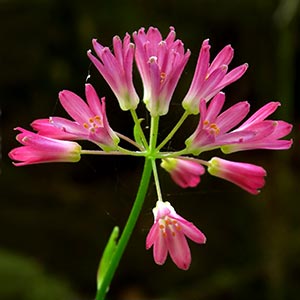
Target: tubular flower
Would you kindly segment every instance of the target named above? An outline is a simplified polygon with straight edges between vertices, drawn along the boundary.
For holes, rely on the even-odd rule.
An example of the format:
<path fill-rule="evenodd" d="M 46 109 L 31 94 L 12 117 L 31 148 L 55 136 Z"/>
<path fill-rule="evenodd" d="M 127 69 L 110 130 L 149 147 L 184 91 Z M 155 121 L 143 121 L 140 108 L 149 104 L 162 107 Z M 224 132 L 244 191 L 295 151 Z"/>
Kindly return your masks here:
<path fill-rule="evenodd" d="M 185 142 L 188 151 L 196 155 L 200 154 L 201 152 L 217 148 L 224 145 L 240 142 L 253 136 L 254 132 L 247 130 L 243 130 L 235 132 L 228 132 L 234 127 L 241 122 L 242 119 L 246 116 L 249 111 L 250 106 L 248 102 L 245 101 L 237 103 L 219 115 L 225 100 L 225 93 L 219 93 L 210 101 L 208 108 L 206 108 L 207 103 L 203 98 L 200 102 L 200 121 L 195 131 Z"/>
<path fill-rule="evenodd" d="M 198 185 L 200 181 L 200 176 L 205 173 L 205 169 L 202 165 L 197 162 L 189 160 L 182 158 L 166 158 L 162 160 L 161 167 L 165 169 L 166 171 L 170 173 L 171 178 L 180 186 L 183 188 L 194 187 Z"/>
<path fill-rule="evenodd" d="M 172 259 L 178 268 L 185 270 L 189 268 L 191 261 L 191 253 L 186 238 L 187 237 L 197 243 L 202 244 L 206 242 L 206 238 L 202 232 L 194 225 L 178 215 L 169 202 L 157 201 L 156 206 L 153 210 L 154 218 L 154 223 L 149 232 L 146 239 L 146 249 L 153 247 L 153 251 L 154 261 L 159 265 L 163 265 L 169 252 Z"/>
<path fill-rule="evenodd" d="M 175 40 L 175 31 L 173 27 L 170 27 L 170 32 L 164 41 L 158 28 L 150 27 L 146 33 L 144 28 L 142 28 L 137 32 L 133 32 L 133 37 L 136 47 L 135 60 L 142 79 L 144 91 L 143 100 L 152 116 L 166 115 L 168 111 L 170 101 L 176 86 L 181 75 L 190 55 L 190 51 L 188 50 L 184 53 L 184 46 L 181 40 Z"/>
<path fill-rule="evenodd" d="M 237 80 L 244 74 L 248 67 L 248 64 L 244 64 L 237 67 L 228 73 L 228 66 L 233 58 L 234 54 L 233 48 L 229 45 L 226 46 L 220 51 L 211 64 L 209 63 L 210 59 L 210 51 L 209 38 L 203 41 L 200 51 L 193 79 L 190 87 L 182 103 L 185 110 L 192 114 L 199 114 L 199 103 L 201 99 L 208 101 L 225 87 Z"/>
<path fill-rule="evenodd" d="M 208 172 L 212 175 L 226 180 L 231 182 L 235 184 L 250 193 L 255 195 L 259 193 L 259 189 L 263 187 L 265 183 L 264 177 L 266 176 L 266 171 L 262 167 L 248 163 L 234 162 L 226 160 L 217 157 L 213 157 L 209 162 Z"/>
<path fill-rule="evenodd" d="M 86 53 L 92 62 L 109 85 L 117 98 L 120 106 L 122 110 L 136 109 L 139 102 L 139 98 L 134 87 L 132 77 L 132 71 L 134 55 L 134 44 L 130 42 L 130 36 L 127 32 L 122 43 L 120 37 L 116 36 L 113 39 L 113 47 L 114 53 L 113 55 L 109 48 L 103 46 L 94 39 L 92 40 L 93 46 L 98 58 L 93 55 L 90 50 Z"/>
<path fill-rule="evenodd" d="M 31 124 L 34 129 L 38 131 L 39 134 L 60 139 L 81 140 L 88 140 L 95 143 L 103 149 L 107 151 L 116 149 L 119 139 L 110 127 L 107 119 L 105 107 L 105 98 L 99 99 L 95 90 L 90 84 L 86 84 L 85 93 L 86 91 L 87 104 L 77 95 L 70 91 L 64 90 L 59 93 L 59 100 L 64 108 L 75 121 L 73 121 L 59 117 L 50 117 L 48 122 L 44 119 L 36 120 Z"/>
<path fill-rule="evenodd" d="M 20 161 L 13 164 L 17 166 L 22 166 L 32 164 L 55 162 L 78 162 L 80 159 L 81 147 L 78 143 L 69 141 L 64 141 L 50 138 L 42 136 L 38 134 L 31 132 L 17 126 L 16 130 L 19 130 L 21 133 L 17 135 L 16 139 L 25 146 L 18 147 L 14 149 L 9 152 L 9 157 L 13 160 Z"/>
<path fill-rule="evenodd" d="M 221 150 L 225 153 L 229 153 L 246 150 L 257 149 L 267 149 L 280 150 L 289 149 L 292 144 L 292 139 L 288 140 L 280 140 L 291 132 L 293 126 L 286 122 L 279 120 L 264 120 L 272 113 L 281 105 L 280 102 L 269 102 L 252 115 L 249 119 L 236 129 L 232 132 L 251 131 L 255 133 L 253 137 L 245 141 L 238 143 L 232 144 L 228 144 L 221 147 Z"/>

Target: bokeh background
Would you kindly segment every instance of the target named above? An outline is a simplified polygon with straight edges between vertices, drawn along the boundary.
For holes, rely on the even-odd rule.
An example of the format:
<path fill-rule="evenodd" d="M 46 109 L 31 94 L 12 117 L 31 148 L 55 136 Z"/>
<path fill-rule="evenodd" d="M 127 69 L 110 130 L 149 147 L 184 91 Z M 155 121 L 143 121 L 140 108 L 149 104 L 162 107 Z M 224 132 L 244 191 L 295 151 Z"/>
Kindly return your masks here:
<path fill-rule="evenodd" d="M 132 124 L 129 114 L 120 111 L 112 93 L 86 57 L 86 51 L 91 48 L 91 39 L 97 37 L 102 44 L 111 46 L 112 36 L 130 33 L 142 27 L 156 26 L 166 36 L 170 25 L 175 26 L 177 35 L 193 53 L 175 93 L 168 116 L 162 118 L 160 136 L 162 140 L 182 114 L 181 101 L 189 86 L 202 40 L 209 37 L 213 56 L 228 42 L 236 49 L 231 68 L 247 61 L 251 66 L 244 77 L 226 89 L 228 106 L 240 100 L 249 100 L 253 111 L 272 100 L 279 100 L 283 104 L 272 118 L 281 118 L 294 124 L 292 149 L 284 152 L 252 151 L 230 155 L 230 159 L 255 163 L 268 169 L 267 185 L 258 196 L 250 195 L 230 183 L 205 175 L 197 188 L 184 190 L 177 187 L 162 169 L 160 175 L 164 198 L 172 203 L 180 214 L 192 221 L 206 234 L 208 240 L 205 246 L 191 244 L 193 261 L 189 271 L 179 271 L 169 259 L 162 268 L 154 264 L 151 251 L 145 251 L 145 237 L 153 221 L 151 210 L 156 201 L 154 185 L 150 187 L 140 219 L 112 284 L 108 299 L 125 300 L 143 299 L 240 300 L 297 300 L 300 293 L 300 188 L 299 133 L 300 37 L 299 26 L 300 8 L 298 0 L 184 0 L 72 1 L 30 0 L 24 1 L 0 0 L 0 53 L 1 121 L 2 151 L 0 186 L 0 300 L 50 300 L 93 299 L 95 294 L 97 265 L 106 241 L 114 225 L 123 226 L 135 196 L 143 163 L 140 158 L 120 157 L 85 157 L 77 164 L 48 164 L 15 168 L 6 155 L 16 145 L 14 127 L 19 126 L 30 129 L 29 124 L 35 119 L 55 115 L 66 116 L 58 102 L 57 93 L 63 89 L 69 89 L 83 96 L 85 79 L 91 74 L 89 82 L 93 83 L 100 95 L 107 97 L 107 110 L 111 126 L 117 131 L 132 136 Z M 167 148 L 178 149 L 197 124 L 197 118 L 190 118 Z M 136 87 L 141 92 L 141 85 L 135 70 Z M 141 104 L 138 112 L 140 116 L 147 116 Z M 143 125 L 147 134 L 147 117 Z"/>

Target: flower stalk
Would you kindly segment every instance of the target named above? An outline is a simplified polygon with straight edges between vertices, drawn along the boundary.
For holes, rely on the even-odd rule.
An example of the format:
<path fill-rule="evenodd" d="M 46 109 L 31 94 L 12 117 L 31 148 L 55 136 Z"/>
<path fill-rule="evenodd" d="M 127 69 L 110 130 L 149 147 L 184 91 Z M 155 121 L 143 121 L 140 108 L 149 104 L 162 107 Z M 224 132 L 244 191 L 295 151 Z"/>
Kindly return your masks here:
<path fill-rule="evenodd" d="M 117 244 L 116 248 L 111 259 L 110 265 L 108 269 L 105 274 L 104 278 L 101 278 L 101 285 L 97 288 L 96 300 L 104 300 L 105 296 L 108 291 L 109 287 L 119 263 L 127 245 L 129 240 L 137 221 L 145 199 L 150 181 L 151 176 L 152 172 L 152 165 L 150 159 L 146 158 L 145 161 L 143 171 L 140 182 L 138 191 L 131 211 L 126 224 L 119 240 Z M 99 276 L 101 277 L 101 273 Z"/>

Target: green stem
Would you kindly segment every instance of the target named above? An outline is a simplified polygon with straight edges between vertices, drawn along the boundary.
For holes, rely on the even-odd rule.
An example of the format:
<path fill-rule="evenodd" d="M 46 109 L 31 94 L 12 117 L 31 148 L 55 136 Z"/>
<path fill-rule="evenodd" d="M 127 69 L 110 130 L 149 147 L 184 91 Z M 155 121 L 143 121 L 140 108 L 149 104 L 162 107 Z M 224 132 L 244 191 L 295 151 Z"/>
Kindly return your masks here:
<path fill-rule="evenodd" d="M 124 155 L 139 156 L 145 156 L 145 152 L 136 151 L 132 151 L 119 147 L 117 148 L 120 150 L 116 151 L 108 151 L 110 152 L 98 150 L 81 150 L 80 154 L 83 155 Z"/>
<path fill-rule="evenodd" d="M 159 180 L 156 164 L 155 159 L 152 159 L 152 165 L 153 175 L 155 183 L 158 199 L 159 201 L 163 201 L 160 185 Z"/>
<path fill-rule="evenodd" d="M 167 158 L 176 157 L 188 154 L 191 154 L 186 148 L 175 152 L 159 152 L 156 157 L 158 159 Z"/>
<path fill-rule="evenodd" d="M 120 133 L 116 132 L 115 132 L 119 138 L 123 139 L 124 140 L 137 148 L 141 151 L 143 151 L 143 148 L 140 146 L 142 145 L 140 145 L 128 137 Z"/>
<path fill-rule="evenodd" d="M 157 148 L 157 152 L 158 151 L 170 140 L 181 126 L 186 119 L 189 115 L 189 114 L 186 110 L 179 120 L 175 126 L 167 136 L 161 143 Z"/>
<path fill-rule="evenodd" d="M 152 172 L 151 159 L 146 158 L 142 175 L 137 195 L 128 219 L 117 246 L 110 263 L 110 265 L 102 281 L 101 285 L 97 291 L 96 300 L 104 300 L 112 279 L 121 259 L 131 235 L 136 223 L 140 213 L 148 188 Z"/>
<path fill-rule="evenodd" d="M 159 120 L 159 116 L 155 116 L 157 117 L 151 117 L 150 137 L 149 147 L 151 148 L 149 149 L 150 155 L 152 155 L 158 152 L 155 148 L 156 148 L 157 139 L 158 133 Z"/>

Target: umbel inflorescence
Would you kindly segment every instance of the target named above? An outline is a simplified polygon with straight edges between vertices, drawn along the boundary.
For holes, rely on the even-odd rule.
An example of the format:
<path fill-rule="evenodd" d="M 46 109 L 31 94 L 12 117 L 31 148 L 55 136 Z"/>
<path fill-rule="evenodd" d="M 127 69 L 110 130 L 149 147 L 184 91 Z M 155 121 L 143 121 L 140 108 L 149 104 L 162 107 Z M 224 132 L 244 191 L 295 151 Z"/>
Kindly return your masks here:
<path fill-rule="evenodd" d="M 191 84 L 182 102 L 182 117 L 162 142 L 158 145 L 159 118 L 169 113 L 169 107 L 175 88 L 190 57 L 190 51 L 185 49 L 182 40 L 176 39 L 174 27 L 170 27 L 169 33 L 164 40 L 158 28 L 151 27 L 147 30 L 141 28 L 131 36 L 127 33 L 122 41 L 117 35 L 113 39 L 113 49 L 101 45 L 96 39 L 92 39 L 93 49 L 87 52 L 88 57 L 111 88 L 122 110 L 130 113 L 133 120 L 133 137 L 127 137 L 111 128 L 106 114 L 105 97 L 99 98 L 94 87 L 89 83 L 85 85 L 86 102 L 70 90 L 64 90 L 59 93 L 59 101 L 69 115 L 70 119 L 54 116 L 47 119 L 37 119 L 30 124 L 35 132 L 28 131 L 20 127 L 15 128 L 20 132 L 16 139 L 23 145 L 12 150 L 9 155 L 17 167 L 31 164 L 55 162 L 78 162 L 83 154 L 99 155 L 104 154 L 144 157 L 151 167 L 157 191 L 156 205 L 153 210 L 154 222 L 146 238 L 146 249 L 153 247 L 154 261 L 160 265 L 164 264 L 168 254 L 180 269 L 188 269 L 191 262 L 191 256 L 186 237 L 200 244 L 205 243 L 206 237 L 197 227 L 177 214 L 169 202 L 164 202 L 157 169 L 157 160 L 163 169 L 167 171 L 175 182 L 183 188 L 198 186 L 201 177 L 206 171 L 211 175 L 225 179 L 254 195 L 264 186 L 266 173 L 262 167 L 248 163 L 232 161 L 218 157 L 212 157 L 209 161 L 199 158 L 203 152 L 218 149 L 224 154 L 253 149 L 283 150 L 291 148 L 292 140 L 281 139 L 291 132 L 292 126 L 284 121 L 267 119 L 280 106 L 280 102 L 269 102 L 249 117 L 250 104 L 246 101 L 239 102 L 224 111 L 225 95 L 222 89 L 239 79 L 247 70 L 248 64 L 243 64 L 229 71 L 229 65 L 235 52 L 230 45 L 225 46 L 214 59 L 210 58 L 210 46 L 208 38 L 203 41 Z M 199 115 L 199 122 L 193 133 L 185 139 L 185 147 L 174 152 L 164 152 L 164 147 L 172 138 L 183 123 L 191 115 Z M 146 137 L 136 110 L 143 101 L 151 117 L 150 134 Z M 133 80 L 133 64 L 136 65 L 143 84 L 143 97 L 137 93 Z M 97 145 L 99 150 L 81 149 L 80 140 L 87 140 Z M 122 139 L 136 147 L 135 151 L 119 146 Z"/>

